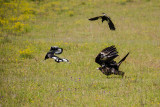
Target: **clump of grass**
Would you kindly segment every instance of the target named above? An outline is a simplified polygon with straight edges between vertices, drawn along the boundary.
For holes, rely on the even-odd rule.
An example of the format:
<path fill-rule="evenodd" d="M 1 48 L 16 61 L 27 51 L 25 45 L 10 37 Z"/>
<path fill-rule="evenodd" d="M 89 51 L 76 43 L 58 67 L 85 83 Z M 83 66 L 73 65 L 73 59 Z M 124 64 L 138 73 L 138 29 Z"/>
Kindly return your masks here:
<path fill-rule="evenodd" d="M 8 38 L 8 36 L 6 36 L 2 38 L 0 42 L 0 43 L 4 44 L 7 43 L 11 43 L 12 42 L 11 39 Z"/>
<path fill-rule="evenodd" d="M 74 12 L 72 11 L 68 11 L 68 14 L 71 18 L 74 14 Z"/>
<path fill-rule="evenodd" d="M 126 3 L 133 2 L 133 0 L 121 0 L 119 1 L 115 1 L 117 2 L 121 4 L 121 5 L 125 5 Z"/>
<path fill-rule="evenodd" d="M 133 2 L 133 0 L 126 0 L 126 2 Z"/>
<path fill-rule="evenodd" d="M 83 1 L 82 3 L 81 1 L 81 5 L 85 5 L 87 4 Z"/>
<path fill-rule="evenodd" d="M 9 0 L 7 1 L 2 1 L 2 5 L 0 7 L 0 32 L 10 34 L 16 35 L 20 35 L 26 32 L 25 27 L 26 29 L 27 23 L 30 23 L 28 22 L 33 21 L 35 14 L 36 16 L 37 10 L 35 8 L 31 8 L 36 4 L 30 3 L 28 0 L 28 2 L 24 0 L 25 1 L 13 1 Z"/>
<path fill-rule="evenodd" d="M 33 51 L 31 51 L 31 49 L 29 47 L 23 50 L 21 50 L 19 51 L 21 59 L 22 58 L 29 58 L 29 59 L 33 58 L 33 54 L 32 56 Z"/>

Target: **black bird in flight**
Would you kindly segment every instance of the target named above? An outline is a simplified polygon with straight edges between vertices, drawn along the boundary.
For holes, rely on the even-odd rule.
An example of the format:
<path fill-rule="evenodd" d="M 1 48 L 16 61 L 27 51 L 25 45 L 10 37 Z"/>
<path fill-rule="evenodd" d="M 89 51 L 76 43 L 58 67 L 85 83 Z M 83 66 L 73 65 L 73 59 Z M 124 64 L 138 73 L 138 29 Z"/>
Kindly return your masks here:
<path fill-rule="evenodd" d="M 119 67 L 121 64 L 126 58 L 129 54 L 130 53 L 126 53 L 128 54 L 117 63 L 117 62 L 113 60 L 118 56 L 119 56 L 115 46 L 114 45 L 109 47 L 108 47 L 104 49 L 99 53 L 95 59 L 95 62 L 99 64 L 100 66 L 102 66 L 97 69 L 99 70 L 104 74 L 108 76 L 109 75 L 113 74 L 117 75 L 121 75 L 122 77 L 124 76 L 124 72 L 120 71 L 119 72 Z"/>
<path fill-rule="evenodd" d="M 102 20 L 102 24 L 103 22 L 104 21 L 106 20 L 108 23 L 110 30 L 115 30 L 115 27 L 112 21 L 111 20 L 110 16 L 109 18 L 105 13 L 101 13 L 103 14 L 103 16 L 99 16 L 88 19 L 91 21 L 98 20 L 100 17 Z"/>
<path fill-rule="evenodd" d="M 61 54 L 63 51 L 63 49 L 56 46 L 52 46 L 54 47 L 51 47 L 49 52 L 47 52 L 47 53 L 44 60 L 51 58 L 53 58 L 57 63 L 62 62 L 68 62 L 70 61 L 64 58 L 60 58 L 55 55 L 56 54 Z"/>

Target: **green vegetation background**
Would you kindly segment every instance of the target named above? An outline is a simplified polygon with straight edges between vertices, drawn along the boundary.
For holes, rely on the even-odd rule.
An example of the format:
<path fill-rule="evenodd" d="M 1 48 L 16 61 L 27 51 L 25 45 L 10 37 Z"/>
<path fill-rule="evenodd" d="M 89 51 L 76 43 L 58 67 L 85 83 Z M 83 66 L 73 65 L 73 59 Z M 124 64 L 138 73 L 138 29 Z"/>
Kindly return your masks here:
<path fill-rule="evenodd" d="M 83 106 L 148 106 L 160 107 L 160 34 L 160 4 L 159 0 L 0 0 L 0 60 L 0 107 L 25 106 L 31 107 L 36 106 Z M 125 62 L 121 65 L 120 70 L 125 71 L 125 76 L 123 79 L 119 76 L 112 75 L 108 78 L 95 68 L 100 66 L 94 62 L 96 56 L 104 47 L 114 45 L 117 47 L 120 56 L 115 60 L 118 61 L 128 52 L 130 53 Z M 44 61 L 44 56 L 51 46 L 58 46 L 63 48 L 64 50 L 60 57 L 69 59 L 71 64 L 65 63 L 57 63 L 52 59 Z M 116 27 L 116 31 L 110 31 L 106 21 L 102 24 L 100 20 L 92 22 L 88 21 L 88 18 L 99 15 L 103 12 L 110 16 Z"/>

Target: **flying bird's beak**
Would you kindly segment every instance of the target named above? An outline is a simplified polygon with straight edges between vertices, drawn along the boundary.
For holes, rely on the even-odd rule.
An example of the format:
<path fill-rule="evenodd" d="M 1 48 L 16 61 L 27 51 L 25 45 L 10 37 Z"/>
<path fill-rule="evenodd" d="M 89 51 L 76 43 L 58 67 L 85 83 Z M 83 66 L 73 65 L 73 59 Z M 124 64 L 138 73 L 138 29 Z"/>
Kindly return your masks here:
<path fill-rule="evenodd" d="M 107 14 L 103 13 L 101 13 L 105 16 Z"/>
<path fill-rule="evenodd" d="M 99 70 L 99 68 L 95 68 L 98 70 Z"/>

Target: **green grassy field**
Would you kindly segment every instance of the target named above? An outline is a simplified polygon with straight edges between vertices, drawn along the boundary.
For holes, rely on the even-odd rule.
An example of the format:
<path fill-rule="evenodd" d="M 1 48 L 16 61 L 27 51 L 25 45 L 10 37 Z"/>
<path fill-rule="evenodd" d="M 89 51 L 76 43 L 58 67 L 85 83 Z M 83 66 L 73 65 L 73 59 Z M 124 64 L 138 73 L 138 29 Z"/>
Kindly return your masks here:
<path fill-rule="evenodd" d="M 34 26 L 31 32 L 25 33 L 22 36 L 6 35 L 0 37 L 0 53 L 1 51 L 0 59 L 0 107 L 31 107 L 35 106 L 40 107 L 45 107 L 49 106 L 54 107 L 60 107 L 73 106 L 77 107 L 81 106 L 88 107 L 86 106 L 94 107 L 109 106 L 113 107 L 126 106 L 149 106 L 160 107 L 160 4 L 159 0 L 81 0 L 76 1 L 72 0 L 66 1 L 64 0 L 57 2 L 57 5 L 64 7 L 63 11 L 56 7 L 55 10 L 50 10 L 46 16 L 37 16 L 35 22 L 30 24 Z M 124 78 L 114 75 L 109 76 L 108 78 L 96 69 L 100 66 L 94 62 L 96 56 L 101 50 L 114 44 L 119 52 L 119 57 L 115 59 L 118 61 L 129 52 L 131 53 L 119 68 L 126 73 Z M 51 46 L 58 46 L 64 49 L 63 53 L 59 56 L 62 58 L 67 58 L 70 62 L 70 64 L 66 63 L 57 63 L 51 59 L 43 61 L 46 53 L 48 52 Z M 103 12 L 110 16 L 116 27 L 116 31 L 110 31 L 106 21 L 102 24 L 100 20 L 91 22 L 87 19 L 101 14 Z"/>

